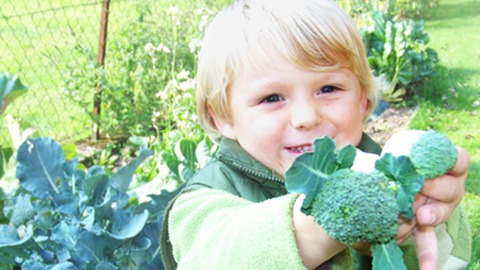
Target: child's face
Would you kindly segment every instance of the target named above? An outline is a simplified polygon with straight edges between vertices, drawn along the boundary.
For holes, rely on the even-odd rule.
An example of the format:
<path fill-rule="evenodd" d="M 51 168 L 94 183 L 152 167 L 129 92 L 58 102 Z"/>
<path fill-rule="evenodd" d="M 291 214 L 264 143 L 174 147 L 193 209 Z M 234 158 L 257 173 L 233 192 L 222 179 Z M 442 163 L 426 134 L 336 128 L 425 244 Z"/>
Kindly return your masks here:
<path fill-rule="evenodd" d="M 235 81 L 231 87 L 228 98 L 231 111 L 231 118 L 229 122 L 216 119 L 216 123 L 222 135 L 236 140 L 253 157 L 264 165 L 280 174 L 284 174 L 297 156 L 306 151 L 311 151 L 311 146 L 314 139 L 327 135 L 335 139 L 338 149 L 348 144 L 356 146 L 360 141 L 362 133 L 362 122 L 366 114 L 368 101 L 365 93 L 361 91 L 358 80 L 354 74 L 348 70 L 344 69 L 331 72 L 317 72 L 300 70 L 278 55 L 271 64 L 271 69 L 264 71 L 252 70 L 238 73 Z"/>

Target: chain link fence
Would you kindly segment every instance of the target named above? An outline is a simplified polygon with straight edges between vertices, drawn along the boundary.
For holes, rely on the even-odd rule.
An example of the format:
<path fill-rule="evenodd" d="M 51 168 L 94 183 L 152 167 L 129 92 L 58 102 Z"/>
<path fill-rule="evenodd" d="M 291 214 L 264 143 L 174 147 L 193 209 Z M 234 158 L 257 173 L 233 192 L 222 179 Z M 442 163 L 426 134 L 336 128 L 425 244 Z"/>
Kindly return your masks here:
<path fill-rule="evenodd" d="M 91 111 L 86 111 L 70 98 L 66 94 L 63 86 L 66 74 L 80 65 L 85 65 L 87 58 L 96 58 L 100 35 L 102 6 L 102 0 L 0 0 L 0 72 L 6 72 L 17 75 L 25 86 L 29 86 L 29 91 L 11 104 L 0 118 L 0 145 L 10 145 L 15 141 L 24 138 L 12 138 L 12 132 L 8 130 L 17 123 L 21 134 L 28 130 L 32 130 L 34 136 L 49 136 L 59 141 L 66 142 L 74 142 L 91 136 L 92 128 Z M 129 11 L 128 0 L 111 0 L 109 5 L 108 28 L 108 36 L 114 36 L 120 22 Z M 156 2 L 151 0 L 152 6 Z"/>
<path fill-rule="evenodd" d="M 15 74 L 19 77 L 23 84 L 29 87 L 28 93 L 22 96 L 9 106 L 5 114 L 10 115 L 19 123 L 20 132 L 31 128 L 36 136 L 50 136 L 56 139 L 65 141 L 74 140 L 88 136 L 91 124 L 88 116 L 66 98 L 62 90 L 63 75 L 69 67 L 81 64 L 78 60 L 84 57 L 78 47 L 81 40 L 83 46 L 93 48 L 97 47 L 102 0 L 53 0 L 23 1 L 3 0 L 0 6 L 0 71 Z M 11 139 L 7 127 L 12 125 L 11 117 L 0 117 L 0 144 L 9 144 Z"/>

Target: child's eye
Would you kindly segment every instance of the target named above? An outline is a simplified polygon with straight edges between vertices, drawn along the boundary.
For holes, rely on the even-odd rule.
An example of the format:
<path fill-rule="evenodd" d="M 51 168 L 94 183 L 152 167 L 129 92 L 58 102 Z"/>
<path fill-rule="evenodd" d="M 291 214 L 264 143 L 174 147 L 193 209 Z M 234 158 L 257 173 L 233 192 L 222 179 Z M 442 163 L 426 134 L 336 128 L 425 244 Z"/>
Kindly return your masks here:
<path fill-rule="evenodd" d="M 322 93 L 331 93 L 336 91 L 337 89 L 336 87 L 332 86 L 325 86 L 321 88 L 320 88 L 319 92 Z"/>
<path fill-rule="evenodd" d="M 262 103 L 271 103 L 278 102 L 284 100 L 279 95 L 275 94 L 268 96 L 262 100 Z"/>

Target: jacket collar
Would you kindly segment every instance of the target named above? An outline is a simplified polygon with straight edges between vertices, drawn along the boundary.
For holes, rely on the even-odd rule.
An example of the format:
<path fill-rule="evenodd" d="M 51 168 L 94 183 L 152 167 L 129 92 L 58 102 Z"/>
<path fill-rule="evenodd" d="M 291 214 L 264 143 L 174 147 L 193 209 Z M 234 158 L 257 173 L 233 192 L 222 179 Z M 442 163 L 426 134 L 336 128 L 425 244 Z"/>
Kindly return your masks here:
<path fill-rule="evenodd" d="M 239 145 L 237 141 L 228 138 L 222 137 L 222 138 L 219 144 L 219 148 L 216 157 L 218 160 L 230 166 L 247 174 L 251 177 L 257 179 L 267 180 L 271 180 L 283 183 L 285 178 L 274 171 L 268 168 L 256 160 L 250 155 Z"/>

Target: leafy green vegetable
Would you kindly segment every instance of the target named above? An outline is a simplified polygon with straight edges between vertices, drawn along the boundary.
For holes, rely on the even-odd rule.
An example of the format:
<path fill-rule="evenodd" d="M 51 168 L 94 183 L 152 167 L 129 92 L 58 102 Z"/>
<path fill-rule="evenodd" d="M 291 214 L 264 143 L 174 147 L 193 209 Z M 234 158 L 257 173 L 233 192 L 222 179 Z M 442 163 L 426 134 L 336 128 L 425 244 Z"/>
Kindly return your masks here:
<path fill-rule="evenodd" d="M 357 153 L 354 147 L 348 145 L 337 152 L 334 141 L 329 136 L 314 141 L 314 151 L 310 153 L 305 153 L 298 157 L 286 173 L 286 187 L 289 192 L 303 193 L 307 196 L 301 209 L 305 214 L 313 216 L 314 220 L 323 227 L 328 234 L 333 238 L 348 245 L 363 242 L 370 243 L 374 258 L 373 263 L 373 269 L 406 269 L 403 259 L 402 251 L 398 248 L 394 239 L 398 225 L 397 220 L 401 210 L 407 213 L 413 199 L 413 194 L 417 192 L 423 183 L 423 178 L 419 177 L 409 159 L 405 157 L 396 157 L 387 155 L 377 162 L 375 171 L 368 173 L 351 170 Z"/>
<path fill-rule="evenodd" d="M 412 205 L 415 196 L 422 188 L 424 180 L 417 172 L 409 158 L 405 156 L 396 157 L 389 153 L 386 153 L 376 162 L 375 167 L 377 170 L 383 172 L 386 176 L 395 180 L 397 192 L 397 202 L 400 209 L 400 214 L 408 218 L 413 218 L 413 212 Z"/>
<path fill-rule="evenodd" d="M 426 132 L 422 132 L 416 142 L 411 147 L 409 156 L 420 175 L 427 179 L 436 177 L 437 176 L 445 174 L 449 169 L 453 167 L 458 157 L 458 153 L 453 143 L 444 134 L 431 130 Z"/>
<path fill-rule="evenodd" d="M 138 204 L 128 196 L 127 191 L 138 166 L 153 153 L 147 149 L 141 149 L 136 159 L 118 170 L 116 174 L 110 176 L 102 167 L 94 165 L 86 171 L 77 169 L 78 161 L 75 157 L 66 161 L 62 148 L 51 138 L 30 138 L 20 146 L 17 155 L 17 174 L 20 184 L 13 197 L 5 202 L 4 212 L 9 225 L 0 224 L 0 268 L 9 265 L 18 266 L 24 269 L 163 269 L 159 244 L 160 230 L 166 204 L 180 191 L 170 192 L 164 190 L 159 194 L 151 194 L 149 201 Z"/>
<path fill-rule="evenodd" d="M 340 169 L 332 174 L 323 185 L 323 190 L 315 198 L 313 206 L 312 216 L 317 223 L 322 225 L 323 229 L 333 238 L 348 245 L 352 245 L 356 243 L 365 242 L 373 244 L 383 244 L 393 239 L 398 227 L 397 223 L 399 210 L 396 201 L 394 190 L 390 187 L 388 178 L 378 171 L 370 173 L 358 172 L 347 169 Z"/>

